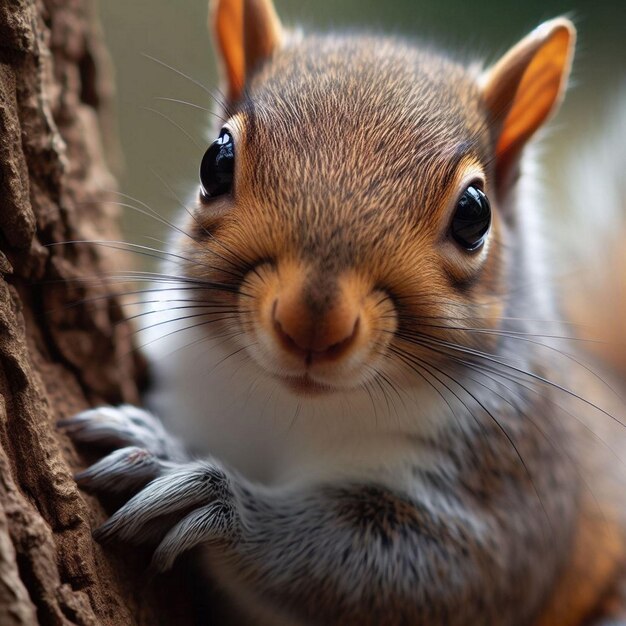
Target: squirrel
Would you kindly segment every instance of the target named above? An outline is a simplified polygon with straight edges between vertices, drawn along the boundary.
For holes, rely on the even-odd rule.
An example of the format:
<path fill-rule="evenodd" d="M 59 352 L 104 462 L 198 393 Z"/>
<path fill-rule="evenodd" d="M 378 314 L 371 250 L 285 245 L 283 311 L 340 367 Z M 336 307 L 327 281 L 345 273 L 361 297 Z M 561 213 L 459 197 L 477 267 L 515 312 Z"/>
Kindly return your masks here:
<path fill-rule="evenodd" d="M 602 380 L 557 342 L 566 336 L 541 244 L 541 208 L 532 167 L 532 140 L 559 107 L 569 78 L 576 32 L 570 20 L 560 17 L 541 24 L 492 65 L 462 62 L 448 54 L 399 37 L 354 33 L 315 34 L 283 27 L 271 0 L 210 0 L 209 18 L 225 91 L 217 111 L 220 122 L 200 165 L 200 185 L 192 206 L 183 211 L 167 250 L 168 261 L 151 293 L 148 355 L 155 380 L 145 406 L 97 407 L 60 423 L 74 441 L 115 448 L 76 477 L 81 488 L 130 498 L 94 533 L 98 540 L 153 544 L 153 567 L 166 571 L 182 553 L 196 548 L 211 577 L 246 613 L 239 623 L 280 625 L 567 626 L 626 624 L 626 567 L 623 464 L 613 457 L 622 433 L 619 411 L 595 400 L 611 396 Z"/>

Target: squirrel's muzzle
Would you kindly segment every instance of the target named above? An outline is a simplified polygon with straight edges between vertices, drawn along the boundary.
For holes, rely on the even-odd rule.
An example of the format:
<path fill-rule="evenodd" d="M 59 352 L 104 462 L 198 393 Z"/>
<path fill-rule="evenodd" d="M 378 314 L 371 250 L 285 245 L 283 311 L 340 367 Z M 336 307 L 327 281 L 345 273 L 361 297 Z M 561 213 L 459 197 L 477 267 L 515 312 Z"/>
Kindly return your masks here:
<path fill-rule="evenodd" d="M 349 294 L 338 293 L 329 307 L 323 295 L 319 301 L 307 291 L 296 286 L 282 291 L 274 301 L 272 308 L 272 323 L 274 339 L 283 349 L 303 358 L 308 365 L 313 362 L 337 360 L 347 354 L 356 342 L 360 328 L 360 306 Z"/>
<path fill-rule="evenodd" d="M 249 339 L 250 353 L 261 367 L 297 392 L 328 391 L 357 388 L 372 376 L 384 350 L 396 329 L 396 314 L 394 306 L 387 294 L 374 287 L 371 282 L 350 269 L 328 272 L 324 268 L 303 262 L 284 259 L 258 266 L 248 274 L 242 286 L 241 307 L 243 328 Z"/>

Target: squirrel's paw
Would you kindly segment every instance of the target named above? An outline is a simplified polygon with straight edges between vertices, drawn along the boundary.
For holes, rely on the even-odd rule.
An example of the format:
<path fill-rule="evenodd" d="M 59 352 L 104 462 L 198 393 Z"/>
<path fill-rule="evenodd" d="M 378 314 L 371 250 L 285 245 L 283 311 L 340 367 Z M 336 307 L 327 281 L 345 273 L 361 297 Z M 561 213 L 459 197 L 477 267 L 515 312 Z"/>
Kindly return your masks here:
<path fill-rule="evenodd" d="M 186 457 L 183 447 L 176 439 L 169 435 L 158 418 L 146 411 L 131 405 L 121 405 L 116 407 L 104 406 L 82 412 L 70 418 L 58 421 L 58 426 L 76 442 L 84 443 L 113 448 L 133 446 L 141 448 L 162 459 L 184 461 Z"/>
<path fill-rule="evenodd" d="M 135 496 L 95 532 L 96 539 L 102 542 L 118 539 L 138 543 L 157 540 L 159 544 L 153 556 L 153 567 L 158 571 L 169 569 L 180 554 L 201 543 L 218 543 L 235 541 L 239 533 L 240 524 L 228 478 L 223 470 L 209 462 L 194 462 L 177 468 L 154 480 Z"/>
<path fill-rule="evenodd" d="M 110 493 L 124 493 L 136 491 L 151 481 L 175 467 L 172 463 L 158 458 L 148 450 L 132 446 L 116 450 L 74 477 L 81 487 L 89 490 Z"/>

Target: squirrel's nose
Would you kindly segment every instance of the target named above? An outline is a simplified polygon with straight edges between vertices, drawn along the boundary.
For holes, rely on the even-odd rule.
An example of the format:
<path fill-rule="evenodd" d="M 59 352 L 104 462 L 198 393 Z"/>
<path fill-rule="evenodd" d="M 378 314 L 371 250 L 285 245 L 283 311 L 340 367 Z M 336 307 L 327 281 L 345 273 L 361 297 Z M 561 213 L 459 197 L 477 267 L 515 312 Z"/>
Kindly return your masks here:
<path fill-rule="evenodd" d="M 302 357 L 309 363 L 313 361 L 338 359 L 344 355 L 354 343 L 359 333 L 360 310 L 347 301 L 340 301 L 330 308 L 320 310 L 298 292 L 282 293 L 274 302 L 272 312 L 273 329 L 276 338 L 285 350 Z"/>

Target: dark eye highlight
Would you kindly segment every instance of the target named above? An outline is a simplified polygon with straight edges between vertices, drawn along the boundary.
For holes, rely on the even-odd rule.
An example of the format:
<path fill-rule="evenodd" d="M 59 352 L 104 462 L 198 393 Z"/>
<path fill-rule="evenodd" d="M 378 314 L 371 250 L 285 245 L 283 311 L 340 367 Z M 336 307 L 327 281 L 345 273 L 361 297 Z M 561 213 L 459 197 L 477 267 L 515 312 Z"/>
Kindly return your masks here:
<path fill-rule="evenodd" d="M 471 185 L 463 193 L 457 203 L 450 228 L 451 235 L 457 243 L 467 251 L 474 251 L 482 246 L 491 226 L 491 209 L 489 201 L 484 192 L 475 186 Z"/>
<path fill-rule="evenodd" d="M 231 132 L 223 128 L 219 137 L 206 151 L 201 162 L 200 171 L 201 192 L 203 199 L 207 200 L 231 192 L 232 188 L 234 175 L 235 155 L 234 141 Z"/>

